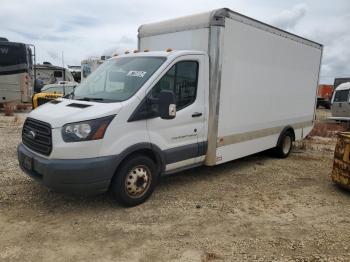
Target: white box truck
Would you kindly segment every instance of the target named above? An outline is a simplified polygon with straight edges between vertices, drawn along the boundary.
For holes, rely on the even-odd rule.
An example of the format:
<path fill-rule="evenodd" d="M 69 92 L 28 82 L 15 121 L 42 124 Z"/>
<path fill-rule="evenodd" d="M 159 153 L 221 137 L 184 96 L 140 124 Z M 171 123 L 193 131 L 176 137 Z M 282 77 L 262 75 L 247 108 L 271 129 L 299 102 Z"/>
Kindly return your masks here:
<path fill-rule="evenodd" d="M 140 26 L 139 31 L 139 49 L 148 51 L 122 55 L 109 59 L 95 71 L 69 96 L 46 104 L 31 112 L 24 124 L 21 143 L 18 148 L 18 157 L 21 168 L 29 175 L 52 189 L 76 193 L 100 193 L 110 189 L 122 204 L 130 206 L 140 204 L 151 195 L 159 176 L 201 165 L 212 166 L 272 148 L 279 157 L 287 157 L 291 150 L 293 140 L 304 138 L 312 128 L 315 114 L 316 96 L 322 52 L 322 45 L 270 26 L 227 9 L 219 9 L 211 12 Z"/>

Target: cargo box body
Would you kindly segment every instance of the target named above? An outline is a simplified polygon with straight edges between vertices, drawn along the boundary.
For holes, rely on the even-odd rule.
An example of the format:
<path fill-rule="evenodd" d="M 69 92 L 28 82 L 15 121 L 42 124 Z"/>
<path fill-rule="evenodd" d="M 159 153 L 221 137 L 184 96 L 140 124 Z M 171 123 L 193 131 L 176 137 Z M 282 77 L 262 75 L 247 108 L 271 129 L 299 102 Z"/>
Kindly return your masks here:
<path fill-rule="evenodd" d="M 210 12 L 146 25 L 139 27 L 139 50 L 148 49 L 152 51 L 170 48 L 177 50 L 198 50 L 206 52 L 209 56 L 209 84 L 208 149 L 205 161 L 206 165 L 213 165 L 225 162 L 259 152 L 276 146 L 281 132 L 287 127 L 292 127 L 295 134 L 295 139 L 302 139 L 311 131 L 315 115 L 316 97 L 322 53 L 322 45 L 252 19 L 227 9 L 221 9 Z"/>

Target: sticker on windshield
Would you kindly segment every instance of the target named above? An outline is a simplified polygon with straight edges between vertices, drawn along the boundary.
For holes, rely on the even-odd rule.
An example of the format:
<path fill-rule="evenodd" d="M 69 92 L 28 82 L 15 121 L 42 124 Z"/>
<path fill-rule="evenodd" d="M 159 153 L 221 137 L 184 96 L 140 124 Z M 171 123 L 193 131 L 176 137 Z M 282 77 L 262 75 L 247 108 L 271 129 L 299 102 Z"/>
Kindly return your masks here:
<path fill-rule="evenodd" d="M 127 76 L 131 76 L 143 78 L 147 72 L 143 71 L 129 71 L 127 74 Z"/>

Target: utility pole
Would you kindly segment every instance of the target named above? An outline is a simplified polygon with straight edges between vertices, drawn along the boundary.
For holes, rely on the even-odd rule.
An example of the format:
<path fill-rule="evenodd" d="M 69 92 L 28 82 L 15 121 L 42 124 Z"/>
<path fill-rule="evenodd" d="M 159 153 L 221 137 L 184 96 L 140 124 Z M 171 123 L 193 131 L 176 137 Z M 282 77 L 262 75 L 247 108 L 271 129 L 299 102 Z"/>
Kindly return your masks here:
<path fill-rule="evenodd" d="M 66 81 L 65 71 L 64 60 L 64 54 L 62 50 L 62 61 L 63 75 L 63 81 Z"/>

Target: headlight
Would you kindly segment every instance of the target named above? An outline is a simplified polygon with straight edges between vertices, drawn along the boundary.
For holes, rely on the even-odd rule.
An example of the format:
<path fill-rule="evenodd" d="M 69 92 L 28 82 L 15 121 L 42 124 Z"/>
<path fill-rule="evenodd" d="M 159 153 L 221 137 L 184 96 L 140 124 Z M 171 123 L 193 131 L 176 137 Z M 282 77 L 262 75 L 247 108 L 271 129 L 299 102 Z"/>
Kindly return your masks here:
<path fill-rule="evenodd" d="M 75 142 L 82 141 L 95 140 L 102 139 L 108 126 L 113 119 L 115 115 L 110 116 L 97 119 L 67 124 L 63 126 L 62 131 L 62 137 L 65 142 Z"/>

